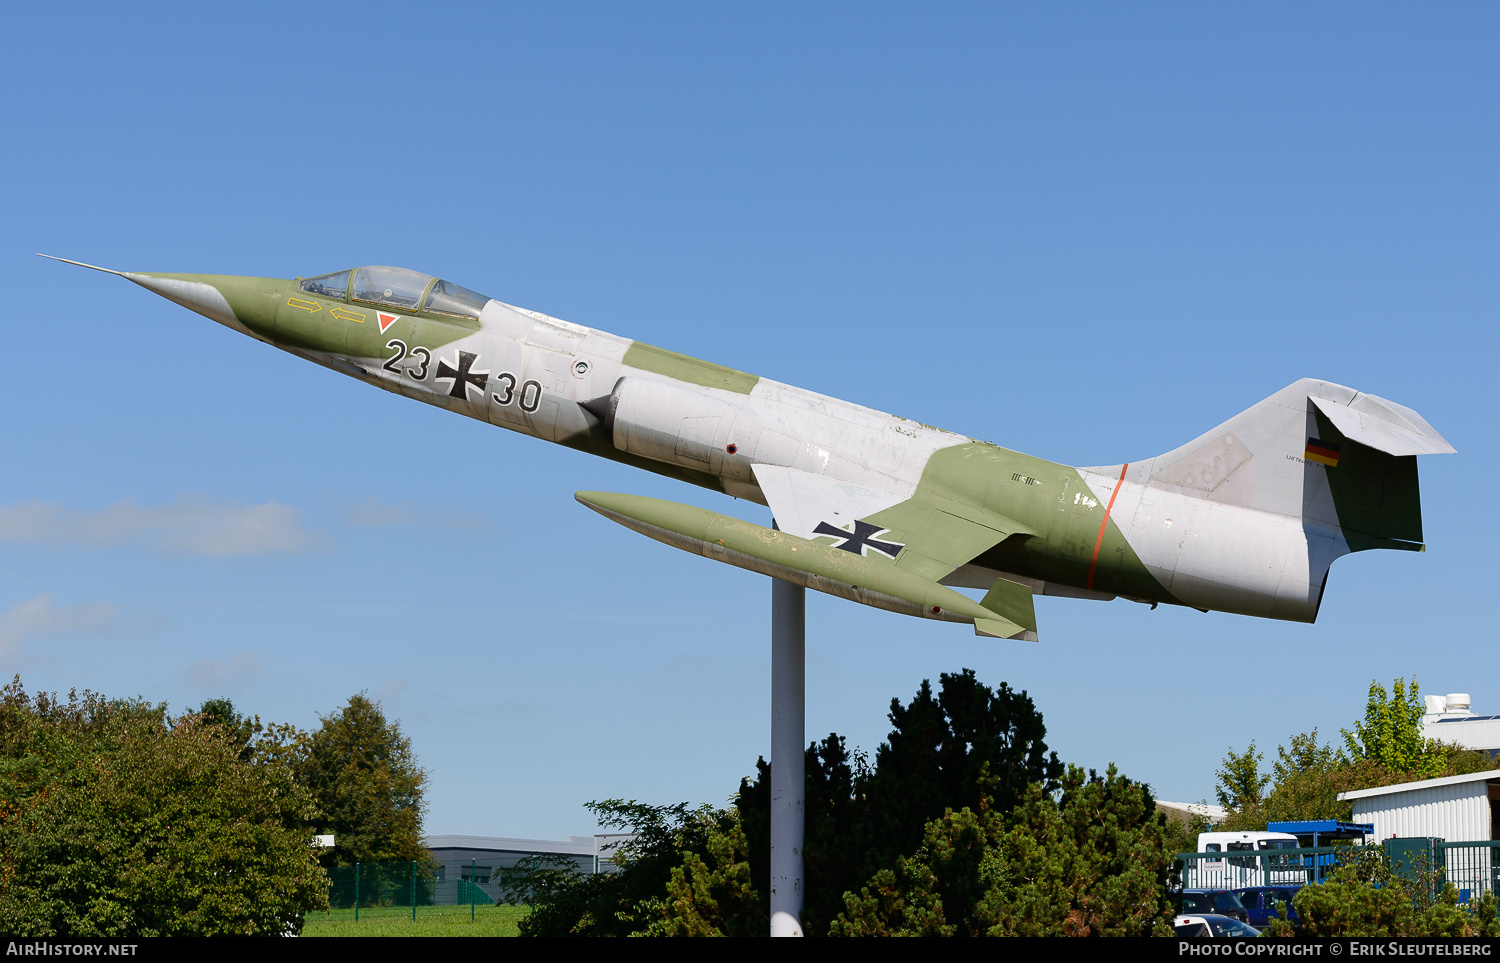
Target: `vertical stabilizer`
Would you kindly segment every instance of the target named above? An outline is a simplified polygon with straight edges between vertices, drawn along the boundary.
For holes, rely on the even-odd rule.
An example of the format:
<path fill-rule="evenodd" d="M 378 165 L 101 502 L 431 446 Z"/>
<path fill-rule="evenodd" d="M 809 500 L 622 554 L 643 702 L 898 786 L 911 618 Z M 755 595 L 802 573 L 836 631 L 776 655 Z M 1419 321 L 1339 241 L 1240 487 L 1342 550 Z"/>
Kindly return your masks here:
<path fill-rule="evenodd" d="M 1181 447 L 1139 465 L 1150 486 L 1173 490 L 1212 502 L 1261 510 L 1299 519 L 1305 529 L 1332 535 L 1340 531 L 1351 552 L 1370 548 L 1420 549 L 1423 538 L 1416 455 L 1453 452 L 1454 448 L 1416 412 L 1387 400 L 1330 383 L 1304 378 Z"/>

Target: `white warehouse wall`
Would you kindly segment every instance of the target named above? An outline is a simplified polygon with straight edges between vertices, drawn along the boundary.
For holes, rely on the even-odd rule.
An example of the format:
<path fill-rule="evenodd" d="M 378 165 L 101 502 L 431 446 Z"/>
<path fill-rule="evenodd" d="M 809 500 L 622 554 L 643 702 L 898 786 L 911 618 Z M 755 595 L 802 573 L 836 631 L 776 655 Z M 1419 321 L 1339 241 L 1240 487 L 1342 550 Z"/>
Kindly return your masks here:
<path fill-rule="evenodd" d="M 1450 842 L 1489 840 L 1490 836 L 1490 809 L 1487 782 L 1481 778 L 1467 782 L 1388 793 L 1354 800 L 1353 821 L 1374 823 L 1374 841 L 1381 841 L 1393 837 L 1436 836 Z"/>

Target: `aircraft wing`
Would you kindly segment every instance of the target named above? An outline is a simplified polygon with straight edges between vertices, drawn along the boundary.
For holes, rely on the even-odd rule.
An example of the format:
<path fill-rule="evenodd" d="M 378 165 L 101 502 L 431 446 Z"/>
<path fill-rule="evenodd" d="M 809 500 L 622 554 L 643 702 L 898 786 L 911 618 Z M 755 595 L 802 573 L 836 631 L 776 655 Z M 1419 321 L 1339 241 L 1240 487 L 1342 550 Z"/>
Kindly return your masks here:
<path fill-rule="evenodd" d="M 935 582 L 1013 534 L 1035 534 L 1034 530 L 1008 516 L 917 487 L 907 492 L 871 488 L 794 469 L 757 464 L 752 469 L 780 529 L 808 540 L 835 539 L 834 546 L 868 557 L 892 558 L 896 567 Z"/>

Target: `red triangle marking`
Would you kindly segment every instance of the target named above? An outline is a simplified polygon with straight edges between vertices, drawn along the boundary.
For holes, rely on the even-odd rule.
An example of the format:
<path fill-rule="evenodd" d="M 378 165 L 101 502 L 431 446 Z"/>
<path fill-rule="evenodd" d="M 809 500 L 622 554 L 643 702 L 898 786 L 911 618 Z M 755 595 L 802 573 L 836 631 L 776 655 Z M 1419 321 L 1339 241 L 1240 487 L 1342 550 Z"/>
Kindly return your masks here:
<path fill-rule="evenodd" d="M 383 313 L 385 312 L 377 312 L 377 315 L 381 333 L 384 333 L 395 321 L 399 319 L 398 315 Z"/>

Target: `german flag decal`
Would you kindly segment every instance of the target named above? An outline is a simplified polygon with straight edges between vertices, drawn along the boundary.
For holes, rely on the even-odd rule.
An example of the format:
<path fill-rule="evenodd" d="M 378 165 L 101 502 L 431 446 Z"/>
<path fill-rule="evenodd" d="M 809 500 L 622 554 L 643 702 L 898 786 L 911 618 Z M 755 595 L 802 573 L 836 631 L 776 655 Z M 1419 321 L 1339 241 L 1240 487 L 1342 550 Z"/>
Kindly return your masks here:
<path fill-rule="evenodd" d="M 1341 449 L 1339 445 L 1308 437 L 1304 456 L 1306 460 L 1313 461 L 1331 468 L 1337 465 Z"/>

